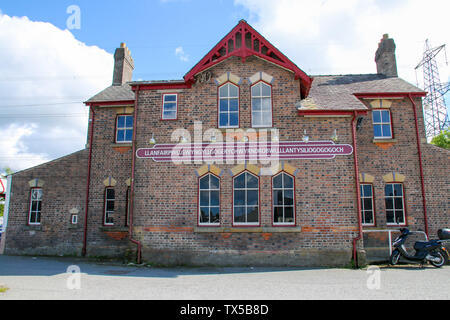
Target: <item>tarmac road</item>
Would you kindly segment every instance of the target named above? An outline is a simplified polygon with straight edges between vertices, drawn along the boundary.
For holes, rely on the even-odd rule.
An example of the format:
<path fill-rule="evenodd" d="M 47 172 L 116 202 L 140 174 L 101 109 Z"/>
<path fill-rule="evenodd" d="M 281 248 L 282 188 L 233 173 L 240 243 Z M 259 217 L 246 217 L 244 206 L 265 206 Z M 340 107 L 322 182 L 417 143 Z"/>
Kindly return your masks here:
<path fill-rule="evenodd" d="M 345 269 L 267 268 L 162 268 L 131 266 L 109 263 L 97 263 L 75 258 L 55 258 L 0 256 L 0 285 L 9 288 L 6 292 L 0 294 L 0 300 L 10 299 L 45 300 L 87 300 L 119 299 L 132 300 L 292 300 L 318 300 L 338 299 L 352 300 L 403 299 L 416 300 L 431 299 L 448 300 L 450 296 L 450 265 L 439 269 L 429 266 L 422 269 L 417 265 L 409 265 L 363 269 L 359 270 Z M 76 271 L 81 273 L 66 273 L 70 265 Z"/>

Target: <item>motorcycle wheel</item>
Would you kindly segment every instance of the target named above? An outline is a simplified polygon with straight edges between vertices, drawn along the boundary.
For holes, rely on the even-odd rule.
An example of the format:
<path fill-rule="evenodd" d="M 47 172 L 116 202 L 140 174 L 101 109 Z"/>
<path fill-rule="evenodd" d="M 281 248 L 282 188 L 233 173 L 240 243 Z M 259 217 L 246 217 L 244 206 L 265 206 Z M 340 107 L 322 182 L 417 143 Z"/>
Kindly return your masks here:
<path fill-rule="evenodd" d="M 401 256 L 399 251 L 398 250 L 394 250 L 391 255 L 389 261 L 390 265 L 397 265 L 400 259 L 400 255 Z"/>
<path fill-rule="evenodd" d="M 442 250 L 437 251 L 433 252 L 433 256 L 437 257 L 441 260 L 438 262 L 430 261 L 432 265 L 438 268 L 439 268 L 446 264 L 447 261 L 445 253 L 442 252 Z"/>

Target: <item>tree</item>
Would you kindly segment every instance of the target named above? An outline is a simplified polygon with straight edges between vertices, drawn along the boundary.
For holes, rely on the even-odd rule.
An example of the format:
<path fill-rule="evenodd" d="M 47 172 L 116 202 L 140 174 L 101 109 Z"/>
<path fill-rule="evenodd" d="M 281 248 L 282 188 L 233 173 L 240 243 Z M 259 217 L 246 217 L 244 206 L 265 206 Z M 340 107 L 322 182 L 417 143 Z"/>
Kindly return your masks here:
<path fill-rule="evenodd" d="M 436 145 L 436 146 L 450 150 L 450 130 L 443 130 L 445 131 L 441 131 L 441 133 L 433 138 L 431 142 L 431 144 Z"/>

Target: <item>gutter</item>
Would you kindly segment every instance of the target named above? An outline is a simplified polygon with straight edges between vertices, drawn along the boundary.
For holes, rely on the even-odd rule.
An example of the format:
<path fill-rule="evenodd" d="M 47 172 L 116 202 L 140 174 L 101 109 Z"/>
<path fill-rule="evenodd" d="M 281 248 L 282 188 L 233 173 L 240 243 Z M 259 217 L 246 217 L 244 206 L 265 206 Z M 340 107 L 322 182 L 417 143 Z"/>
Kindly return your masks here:
<path fill-rule="evenodd" d="M 132 167 L 130 193 L 130 210 L 129 215 L 130 213 L 129 234 L 129 240 L 133 243 L 137 245 L 137 263 L 140 264 L 141 262 L 141 252 L 142 246 L 141 242 L 133 238 L 133 225 L 134 203 L 134 192 L 135 170 L 136 148 L 137 116 L 138 98 L 140 87 L 138 84 L 136 87 L 135 95 L 134 116 L 133 132 L 132 155 Z"/>
<path fill-rule="evenodd" d="M 356 242 L 363 238 L 362 225 L 361 213 L 360 190 L 359 172 L 357 152 L 356 133 L 356 123 L 357 111 L 354 111 L 353 118 L 351 123 L 352 127 L 352 138 L 354 153 L 353 151 L 354 159 L 355 181 L 356 192 L 357 194 L 357 205 L 358 227 L 358 236 L 353 239 L 353 260 L 357 268 L 358 268 L 357 252 L 356 247 Z"/>
<path fill-rule="evenodd" d="M 93 139 L 94 131 L 95 111 L 93 106 L 90 106 L 91 111 L 92 113 L 92 117 L 90 125 L 89 149 L 88 164 L 87 188 L 86 189 L 85 212 L 85 217 L 83 241 L 82 255 L 86 257 L 87 245 L 87 236 L 88 218 L 89 196 L 90 188 L 91 170 L 92 148 Z"/>
<path fill-rule="evenodd" d="M 419 130 L 418 120 L 417 116 L 416 105 L 412 98 L 412 94 L 410 93 L 409 92 L 408 97 L 412 105 L 414 113 L 415 125 L 417 142 L 417 146 L 420 172 L 421 186 L 423 204 L 424 216 L 424 222 L 425 232 L 428 238 L 428 228 L 426 198 L 424 179 L 423 166 L 422 159 L 421 144 Z"/>

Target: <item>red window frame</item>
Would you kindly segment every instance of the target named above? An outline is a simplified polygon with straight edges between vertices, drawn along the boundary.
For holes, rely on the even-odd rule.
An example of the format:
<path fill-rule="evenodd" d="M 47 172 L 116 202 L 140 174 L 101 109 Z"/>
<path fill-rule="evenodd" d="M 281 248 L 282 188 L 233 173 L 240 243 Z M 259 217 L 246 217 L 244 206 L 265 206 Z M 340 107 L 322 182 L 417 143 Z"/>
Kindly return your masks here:
<path fill-rule="evenodd" d="M 254 174 L 247 170 L 244 170 L 234 176 L 233 175 L 232 182 L 232 225 L 234 228 L 235 226 L 240 227 L 257 227 L 261 226 L 261 206 L 260 185 L 260 178 L 258 175 Z M 235 207 L 235 196 L 234 198 L 235 185 L 234 183 L 235 179 L 245 173 L 247 173 L 257 178 L 258 182 L 258 222 L 256 223 L 235 223 L 234 215 Z M 242 190 L 249 190 L 246 188 Z M 247 204 L 245 204 L 245 209 L 247 206 Z"/>
<path fill-rule="evenodd" d="M 114 217 L 112 223 L 108 223 L 106 222 L 107 214 L 111 212 L 107 210 L 107 201 L 113 201 L 114 203 L 114 209 L 112 212 L 114 214 L 116 210 L 115 211 L 116 207 L 116 192 L 114 188 L 112 187 L 107 187 L 105 188 L 104 197 L 104 202 L 103 221 L 103 226 L 114 226 Z M 114 199 L 107 199 L 108 190 L 110 190 L 110 189 L 114 191 Z"/>
<path fill-rule="evenodd" d="M 35 187 L 30 189 L 29 200 L 29 205 L 28 214 L 27 225 L 40 225 L 41 223 L 42 204 L 42 200 L 43 194 L 42 188 L 39 187 Z M 32 198 L 32 194 L 34 190 L 41 190 L 41 196 L 40 200 L 35 200 L 41 203 L 40 210 L 31 211 L 33 206 L 32 203 L 34 201 Z M 38 213 L 39 221 L 40 222 L 31 222 L 31 216 L 32 212 Z"/>
<path fill-rule="evenodd" d="M 271 177 L 271 192 L 272 214 L 272 226 L 275 227 L 289 227 L 296 226 L 296 183 L 295 176 L 292 175 L 284 171 L 280 171 Z M 274 211 L 274 206 L 275 208 L 274 201 L 273 193 L 274 191 L 273 182 L 274 178 L 281 174 L 285 174 L 292 178 L 293 180 L 293 215 L 294 221 L 289 223 L 275 223 L 274 218 L 275 218 Z M 284 185 L 282 189 L 283 191 L 284 189 Z M 284 208 L 284 204 L 282 207 Z"/>
<path fill-rule="evenodd" d="M 221 194 L 221 181 L 220 177 L 210 172 L 208 172 L 198 178 L 198 182 L 197 193 L 198 191 L 197 198 L 197 226 L 202 227 L 220 227 L 221 223 L 221 205 L 222 201 Z M 207 176 L 207 175 L 211 175 L 215 177 L 219 180 L 219 188 L 218 190 L 212 189 L 219 192 L 219 223 L 201 223 L 200 220 L 201 212 L 201 208 L 200 201 L 201 203 L 200 194 L 201 196 L 200 189 L 200 180 Z M 208 191 L 213 190 L 211 189 L 207 189 Z"/>
<path fill-rule="evenodd" d="M 118 141 L 117 139 L 119 130 L 130 130 L 130 128 L 128 127 L 122 128 L 118 128 L 118 123 L 119 117 L 124 116 L 129 116 L 134 117 L 134 115 L 132 114 L 117 114 L 115 124 L 115 135 L 114 142 L 118 144 L 127 144 L 132 143 L 132 140 L 128 141 Z M 134 130 L 134 118 L 133 120 L 133 127 L 131 127 L 131 130 Z M 126 124 L 126 119 L 125 122 Z"/>
<path fill-rule="evenodd" d="M 233 129 L 240 128 L 240 86 L 230 81 L 228 81 L 217 87 L 217 127 L 221 129 L 225 129 L 229 128 Z M 221 101 L 220 92 L 220 88 L 221 88 L 226 85 L 232 85 L 236 87 L 237 87 L 238 91 L 238 118 L 238 125 L 236 126 L 221 126 L 220 123 L 220 99 Z M 230 99 L 229 95 L 227 98 Z"/>
<path fill-rule="evenodd" d="M 363 199 L 368 198 L 370 198 L 365 196 L 363 197 L 361 192 L 360 191 L 361 215 L 362 225 L 366 227 L 372 227 L 376 226 L 376 216 L 375 199 L 374 188 L 372 183 L 360 183 L 360 188 L 363 189 L 362 187 L 365 185 L 369 185 L 371 188 L 372 192 L 372 196 L 370 197 L 372 202 L 372 207 L 373 223 L 371 224 L 365 223 L 363 218 L 364 212 L 365 211 L 364 208 Z"/>
<path fill-rule="evenodd" d="M 250 86 L 250 100 L 251 106 L 250 110 L 251 114 L 251 127 L 254 128 L 272 128 L 273 126 L 273 88 L 272 84 L 268 83 L 264 80 L 260 80 Z M 252 91 L 253 87 L 261 83 L 265 84 L 270 87 L 271 111 L 271 122 L 270 126 L 266 125 L 255 126 L 253 123 L 253 96 Z M 259 98 L 264 99 L 264 95 Z"/>
<path fill-rule="evenodd" d="M 126 192 L 126 210 L 125 221 L 125 225 L 127 228 L 130 224 L 129 217 L 131 201 L 130 200 L 131 187 L 127 187 Z"/>
<path fill-rule="evenodd" d="M 374 131 L 374 125 L 379 125 L 388 124 L 382 121 L 382 116 L 380 113 L 381 122 L 375 124 L 374 121 L 373 111 L 385 111 L 389 113 L 391 135 L 389 138 L 388 136 L 384 137 L 375 136 L 375 130 L 374 133 L 374 139 L 394 139 L 393 121 L 392 117 L 392 113 L 390 109 L 376 108 L 377 109 L 372 109 L 372 127 Z"/>
<path fill-rule="evenodd" d="M 397 184 L 401 185 L 402 189 L 402 198 L 403 214 L 404 222 L 400 224 L 389 222 L 387 220 L 387 210 L 392 210 L 386 208 L 386 198 L 391 198 L 386 196 L 385 188 L 384 191 L 385 206 L 386 214 L 386 225 L 389 226 L 400 226 L 402 227 L 407 226 L 407 215 L 406 202 L 406 198 L 404 184 L 401 182 L 388 182 L 390 183 L 385 183 L 385 187 L 388 185 L 393 185 Z M 395 201 L 393 201 L 393 205 L 394 219 L 396 216 Z M 395 199 L 396 196 L 391 197 Z"/>
<path fill-rule="evenodd" d="M 177 93 L 168 93 L 170 92 L 162 94 L 162 98 L 161 117 L 161 121 L 176 121 L 178 120 L 178 116 L 179 98 L 179 94 Z M 164 115 L 164 107 L 166 102 L 164 97 L 169 95 L 173 95 L 176 96 L 176 100 L 175 102 L 176 106 L 175 113 L 175 118 L 165 118 Z M 169 103 L 173 103 L 173 101 L 169 101 Z"/>

